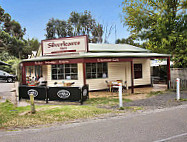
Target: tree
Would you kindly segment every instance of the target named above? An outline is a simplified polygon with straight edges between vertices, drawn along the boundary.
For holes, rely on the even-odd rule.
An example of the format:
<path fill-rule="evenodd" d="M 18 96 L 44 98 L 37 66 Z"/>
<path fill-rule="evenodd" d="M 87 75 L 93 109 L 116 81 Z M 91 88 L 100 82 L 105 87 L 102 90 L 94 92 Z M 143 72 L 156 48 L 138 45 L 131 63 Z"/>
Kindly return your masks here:
<path fill-rule="evenodd" d="M 46 31 L 47 33 L 45 35 L 47 40 L 48 39 L 59 38 L 63 37 L 67 37 L 83 35 L 87 35 L 89 40 L 89 42 L 94 42 L 94 43 L 98 42 L 102 42 L 103 28 L 102 24 L 96 23 L 96 21 L 92 16 L 90 12 L 86 11 L 84 11 L 84 13 L 71 12 L 69 19 L 65 21 L 66 20 L 53 19 L 55 18 L 50 19 L 47 24 L 46 27 Z"/>
<path fill-rule="evenodd" d="M 147 40 L 146 47 L 147 48 L 155 52 L 162 53 L 171 53 L 174 57 L 175 65 L 178 67 L 187 67 L 187 60 L 186 58 L 187 54 L 186 50 L 187 44 L 187 29 L 186 25 L 187 19 L 187 12 L 186 10 L 187 4 L 186 0 L 126 0 L 123 2 L 124 24 L 129 26 L 130 31 L 134 37 L 139 38 L 143 40 Z"/>
<path fill-rule="evenodd" d="M 14 56 L 10 55 L 8 52 L 4 51 L 1 53 L 0 54 L 0 60 L 1 60 L 9 64 L 10 65 L 12 66 L 0 66 L 0 70 L 3 70 L 10 73 L 18 75 L 17 73 L 18 67 L 18 63 L 19 65 L 20 60 Z"/>
<path fill-rule="evenodd" d="M 140 44 L 134 42 L 134 39 L 131 37 L 127 37 L 129 38 L 124 39 L 126 38 L 118 39 L 117 39 L 115 43 L 118 44 L 127 44 L 135 46 L 140 47 Z"/>
<path fill-rule="evenodd" d="M 5 13 L 5 11 L 0 5 L 0 47 L 1 47 L 0 49 L 9 53 L 9 55 L 14 56 L 18 58 L 22 58 L 27 57 L 27 53 L 28 52 L 23 52 L 27 49 L 24 49 L 24 48 L 29 46 L 27 41 L 23 39 L 24 34 L 25 36 L 26 29 L 21 27 L 20 23 L 16 21 L 11 19 L 11 16 L 7 13 Z M 34 49 L 33 46 L 32 48 Z M 26 55 L 24 55 L 25 53 Z"/>
<path fill-rule="evenodd" d="M 23 54 L 22 56 L 25 56 L 22 58 L 27 58 L 29 57 L 27 56 L 32 54 L 32 51 L 37 51 L 40 45 L 39 41 L 38 40 L 38 39 L 33 38 L 31 39 L 25 40 L 25 45 L 23 47 L 23 52 L 22 50 Z"/>
<path fill-rule="evenodd" d="M 72 29 L 73 35 L 74 36 L 76 36 L 80 34 L 80 14 L 76 12 L 71 12 L 70 16 L 68 20 L 68 24 L 71 25 L 73 30 Z"/>
<path fill-rule="evenodd" d="M 47 33 L 45 35 L 47 39 L 51 39 L 56 38 L 55 36 L 56 32 L 55 25 L 55 21 L 53 17 L 52 19 L 50 19 L 46 25 L 46 31 Z"/>

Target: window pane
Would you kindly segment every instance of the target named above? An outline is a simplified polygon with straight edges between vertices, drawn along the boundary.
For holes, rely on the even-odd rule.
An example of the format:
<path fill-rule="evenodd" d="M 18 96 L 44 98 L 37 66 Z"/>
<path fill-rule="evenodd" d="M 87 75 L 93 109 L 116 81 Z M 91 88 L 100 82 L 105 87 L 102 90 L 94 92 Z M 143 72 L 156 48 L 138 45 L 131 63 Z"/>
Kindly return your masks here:
<path fill-rule="evenodd" d="M 87 73 L 86 76 L 86 78 L 89 78 L 87 79 L 91 78 L 91 73 Z"/>
<path fill-rule="evenodd" d="M 61 75 L 58 75 L 58 79 L 64 79 L 64 75 L 63 74 L 59 74 Z"/>
<path fill-rule="evenodd" d="M 98 73 L 102 73 L 103 67 L 102 68 L 102 63 L 98 63 L 97 66 L 97 71 Z"/>
<path fill-rule="evenodd" d="M 52 69 L 52 74 L 57 74 L 57 69 Z"/>
<path fill-rule="evenodd" d="M 77 73 L 77 68 L 72 68 L 71 71 L 71 73 Z"/>
<path fill-rule="evenodd" d="M 89 63 L 87 64 L 86 65 L 86 72 L 91 72 L 91 64 Z"/>
<path fill-rule="evenodd" d="M 56 65 L 52 65 L 52 68 L 56 68 L 58 66 Z"/>
<path fill-rule="evenodd" d="M 70 73 L 70 68 L 65 68 L 65 73 Z"/>
<path fill-rule="evenodd" d="M 52 75 L 52 79 L 56 80 L 57 79 L 57 75 Z"/>
<path fill-rule="evenodd" d="M 108 74 L 103 72 L 102 77 L 103 78 L 107 78 L 108 76 Z"/>
<path fill-rule="evenodd" d="M 107 73 L 108 71 L 107 63 L 103 63 L 103 72 Z"/>
<path fill-rule="evenodd" d="M 64 65 L 58 65 L 59 68 L 63 68 Z"/>
<path fill-rule="evenodd" d="M 65 74 L 65 79 L 70 80 L 71 80 L 71 78 L 70 74 Z"/>
<path fill-rule="evenodd" d="M 60 69 L 59 71 L 60 73 L 64 73 L 64 69 Z"/>
<path fill-rule="evenodd" d="M 102 78 L 102 73 L 98 73 L 97 76 L 97 78 Z"/>
<path fill-rule="evenodd" d="M 70 64 L 65 64 L 65 68 L 69 68 L 70 66 Z"/>
<path fill-rule="evenodd" d="M 77 68 L 77 64 L 71 64 L 71 67 L 76 68 Z"/>
<path fill-rule="evenodd" d="M 92 73 L 91 78 L 96 78 L 96 73 Z"/>
<path fill-rule="evenodd" d="M 96 64 L 94 62 L 92 65 L 92 70 L 90 71 L 95 72 L 96 72 Z"/>
<path fill-rule="evenodd" d="M 73 80 L 78 79 L 77 76 L 77 74 L 73 74 L 72 76 L 71 74 L 71 79 Z"/>
<path fill-rule="evenodd" d="M 142 78 L 142 64 L 134 64 L 134 77 L 135 79 Z"/>

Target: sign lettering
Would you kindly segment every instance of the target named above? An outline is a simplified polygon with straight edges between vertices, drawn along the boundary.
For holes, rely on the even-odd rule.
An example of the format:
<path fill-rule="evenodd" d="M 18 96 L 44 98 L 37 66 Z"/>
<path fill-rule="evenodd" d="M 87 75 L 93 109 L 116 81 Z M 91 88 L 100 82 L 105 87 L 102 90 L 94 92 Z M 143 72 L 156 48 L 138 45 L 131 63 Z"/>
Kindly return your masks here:
<path fill-rule="evenodd" d="M 68 52 L 86 52 L 87 50 L 87 36 L 78 36 L 76 37 L 61 38 L 57 39 L 45 40 L 42 41 L 43 54 L 44 56 L 47 55 L 57 55 L 61 54 L 61 55 Z"/>

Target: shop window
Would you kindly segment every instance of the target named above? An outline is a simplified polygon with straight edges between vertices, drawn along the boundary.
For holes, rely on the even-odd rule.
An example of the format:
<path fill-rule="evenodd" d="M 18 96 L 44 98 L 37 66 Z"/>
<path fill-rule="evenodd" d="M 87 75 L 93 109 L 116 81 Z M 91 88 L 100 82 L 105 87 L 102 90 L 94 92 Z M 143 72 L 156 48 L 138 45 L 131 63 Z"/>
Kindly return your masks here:
<path fill-rule="evenodd" d="M 102 78 L 107 78 L 108 76 L 108 70 L 107 63 L 87 63 L 86 66 L 86 77 L 87 79 Z"/>
<path fill-rule="evenodd" d="M 77 64 L 64 64 L 60 65 L 52 65 L 51 69 L 52 75 L 52 80 L 77 80 L 78 78 Z"/>
<path fill-rule="evenodd" d="M 134 79 L 137 79 L 142 78 L 142 64 L 134 64 Z"/>
<path fill-rule="evenodd" d="M 31 76 L 33 73 L 33 66 L 29 66 L 28 69 L 29 76 Z"/>
<path fill-rule="evenodd" d="M 42 66 L 35 66 L 35 78 L 36 76 L 38 80 L 41 75 L 42 77 Z"/>

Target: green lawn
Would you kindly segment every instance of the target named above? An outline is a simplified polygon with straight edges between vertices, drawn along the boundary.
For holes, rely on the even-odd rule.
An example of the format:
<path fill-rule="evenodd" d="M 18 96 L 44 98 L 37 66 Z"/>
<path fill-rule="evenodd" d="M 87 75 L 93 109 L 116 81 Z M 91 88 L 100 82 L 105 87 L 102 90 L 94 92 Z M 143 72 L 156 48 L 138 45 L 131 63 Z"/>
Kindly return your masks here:
<path fill-rule="evenodd" d="M 119 103 L 119 99 L 118 98 L 108 97 L 100 97 L 96 98 L 91 98 L 84 103 L 91 105 L 95 105 L 98 106 L 98 105 L 102 106 L 106 105 L 111 106 L 117 106 Z M 133 100 L 127 99 L 123 99 L 123 102 L 130 102 Z"/>
<path fill-rule="evenodd" d="M 24 107 L 14 107 L 14 105 L 8 101 L 4 103 L 0 103 L 0 128 L 7 128 L 26 127 L 33 126 L 43 124 L 48 124 L 56 122 L 61 122 L 74 120 L 84 118 L 88 118 L 95 117 L 101 114 L 110 113 L 114 111 L 110 110 L 94 107 L 96 106 L 92 106 L 82 105 L 84 106 L 78 105 L 43 105 L 37 106 L 36 104 L 36 113 L 31 115 L 30 110 L 30 106 Z"/>
<path fill-rule="evenodd" d="M 92 98 L 83 103 L 85 104 L 83 105 L 52 105 L 35 105 L 36 110 L 36 114 L 31 114 L 30 111 L 30 106 L 22 107 L 15 107 L 11 102 L 7 101 L 3 103 L 0 103 L 0 129 L 5 128 L 19 128 L 34 126 L 38 125 L 49 124 L 57 122 L 65 122 L 79 119 L 96 117 L 102 114 L 111 113 L 119 113 L 119 110 L 120 109 L 109 109 L 113 106 L 118 106 L 119 102 L 119 99 L 114 97 L 101 97 L 99 98 Z M 121 108 L 121 110 L 126 109 L 134 111 L 141 109 L 142 108 L 126 107 L 125 108 Z M 123 99 L 123 102 L 129 102 L 132 100 L 127 99 Z M 120 111 L 124 113 L 126 111 Z M 103 108 L 101 107 L 99 106 L 103 106 Z"/>

